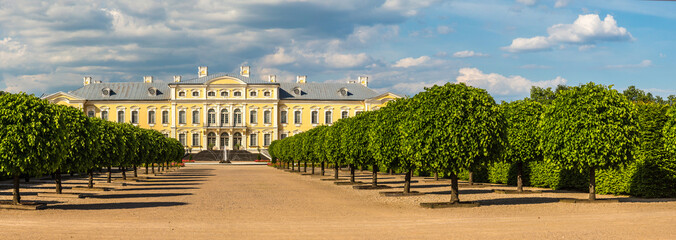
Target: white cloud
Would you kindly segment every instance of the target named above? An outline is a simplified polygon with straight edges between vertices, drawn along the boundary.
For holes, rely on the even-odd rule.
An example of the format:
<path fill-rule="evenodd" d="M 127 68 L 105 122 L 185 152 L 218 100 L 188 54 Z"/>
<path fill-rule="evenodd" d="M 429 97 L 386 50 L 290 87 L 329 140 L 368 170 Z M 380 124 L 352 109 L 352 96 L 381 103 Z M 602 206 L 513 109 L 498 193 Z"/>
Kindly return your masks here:
<path fill-rule="evenodd" d="M 275 53 L 264 56 L 261 63 L 262 64 L 266 66 L 274 66 L 288 64 L 293 62 L 297 59 L 296 58 L 285 53 L 285 48 L 281 47 L 279 47 Z"/>
<path fill-rule="evenodd" d="M 448 26 L 437 26 L 437 30 L 436 30 L 438 34 L 448 34 L 454 32 L 454 29 Z"/>
<path fill-rule="evenodd" d="M 467 50 L 463 51 L 455 52 L 452 57 L 461 58 L 478 57 L 482 57 L 489 56 L 489 55 L 484 53 L 476 52 L 470 50 Z"/>
<path fill-rule="evenodd" d="M 424 64 L 430 60 L 430 56 L 420 56 L 422 57 L 414 58 L 410 57 L 401 59 L 396 62 L 392 67 L 401 68 L 407 68 L 417 66 Z"/>
<path fill-rule="evenodd" d="M 11 66 L 15 66 L 21 63 L 24 56 L 26 52 L 27 47 L 26 45 L 14 40 L 10 36 L 0 40 L 0 65 L 6 67 Z"/>
<path fill-rule="evenodd" d="M 537 0 L 516 0 L 517 3 L 520 3 L 527 6 L 532 6 L 536 4 L 537 2 Z"/>
<path fill-rule="evenodd" d="M 393 10 L 403 12 L 407 16 L 413 16 L 418 14 L 419 9 L 427 7 L 439 0 L 386 0 L 382 7 L 384 9 Z"/>
<path fill-rule="evenodd" d="M 519 68 L 526 69 L 548 69 L 553 68 L 550 66 L 534 64 L 527 64 L 519 67 Z"/>
<path fill-rule="evenodd" d="M 517 38 L 513 40 L 511 45 L 503 48 L 503 50 L 511 52 L 521 52 L 546 50 L 550 49 L 554 46 L 561 44 L 568 44 L 591 45 L 597 42 L 608 41 L 625 41 L 633 39 L 633 38 L 626 28 L 618 26 L 613 16 L 607 15 L 602 22 L 598 14 L 589 14 L 585 15 L 579 15 L 573 24 L 559 24 L 551 26 L 547 31 L 549 36 L 538 36 L 531 38 Z"/>
<path fill-rule="evenodd" d="M 487 74 L 476 68 L 463 68 L 459 70 L 459 75 L 456 79 L 458 83 L 464 83 L 468 85 L 480 88 L 485 89 L 490 93 L 494 95 L 505 96 L 527 95 L 529 93 L 531 86 L 546 87 L 554 87 L 560 84 L 565 84 L 567 80 L 559 76 L 551 80 L 535 82 L 520 76 L 505 76 L 495 73 L 491 73 Z"/>
<path fill-rule="evenodd" d="M 614 69 L 618 69 L 635 68 L 644 68 L 652 66 L 652 61 L 650 60 L 644 60 L 637 64 L 615 65 L 609 65 L 604 68 Z"/>
<path fill-rule="evenodd" d="M 570 2 L 570 0 L 557 0 L 555 3 L 554 7 L 557 8 L 562 8 L 568 6 L 568 5 Z"/>
<path fill-rule="evenodd" d="M 597 46 L 593 44 L 589 44 L 587 45 L 583 45 L 578 47 L 579 52 L 580 51 L 584 51 L 592 49 L 596 47 Z"/>
<path fill-rule="evenodd" d="M 336 68 L 349 68 L 366 65 L 366 63 L 370 62 L 371 58 L 364 53 L 354 54 L 348 54 L 332 53 L 328 54 L 324 57 L 324 61 L 328 66 Z"/>

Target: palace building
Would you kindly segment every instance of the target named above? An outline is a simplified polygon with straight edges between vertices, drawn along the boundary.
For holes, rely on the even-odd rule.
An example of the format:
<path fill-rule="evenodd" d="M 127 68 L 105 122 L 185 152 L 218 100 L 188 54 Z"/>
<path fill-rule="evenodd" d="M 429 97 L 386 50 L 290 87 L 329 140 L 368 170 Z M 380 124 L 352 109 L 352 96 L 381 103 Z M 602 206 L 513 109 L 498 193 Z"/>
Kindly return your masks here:
<path fill-rule="evenodd" d="M 145 76 L 142 81 L 106 83 L 94 80 L 90 77 L 84 77 L 84 87 L 68 92 L 59 92 L 43 97 L 53 103 L 69 105 L 81 109 L 90 117 L 97 117 L 110 121 L 125 122 L 144 128 L 157 130 L 166 136 L 178 139 L 190 151 L 200 151 L 208 148 L 250 150 L 265 149 L 273 140 L 285 138 L 320 125 L 330 125 L 338 119 L 353 116 L 361 112 L 378 109 L 389 101 L 400 97 L 391 93 L 379 94 L 368 87 L 368 77 L 361 77 L 357 80 L 344 83 L 317 83 L 307 82 L 307 76 L 298 76 L 295 83 L 276 82 L 276 75 L 267 76 L 266 80 L 250 77 L 250 67 L 242 66 L 239 74 L 218 73 L 209 75 L 207 67 L 198 67 L 198 74 L 196 78 L 185 80 L 180 76 L 175 76 L 171 83 L 155 81 L 152 76 Z"/>

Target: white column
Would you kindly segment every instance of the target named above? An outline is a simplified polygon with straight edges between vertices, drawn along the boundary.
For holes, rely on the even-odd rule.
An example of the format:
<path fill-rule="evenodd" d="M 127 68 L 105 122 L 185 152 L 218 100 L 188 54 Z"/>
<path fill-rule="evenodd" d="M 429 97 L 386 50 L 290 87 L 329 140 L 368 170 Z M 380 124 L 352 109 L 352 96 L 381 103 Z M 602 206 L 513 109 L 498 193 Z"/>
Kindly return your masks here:
<path fill-rule="evenodd" d="M 176 127 L 177 118 L 176 103 L 172 103 L 171 107 L 170 116 L 171 131 L 171 135 L 173 138 L 178 139 L 178 137 Z"/>
<path fill-rule="evenodd" d="M 234 140 L 233 138 L 234 132 L 230 132 L 228 138 L 229 138 L 228 145 L 228 149 L 231 149 L 231 151 L 234 147 Z"/>
<path fill-rule="evenodd" d="M 247 150 L 248 143 L 247 142 L 247 133 L 248 132 L 244 131 L 242 133 L 242 150 Z"/>
<path fill-rule="evenodd" d="M 234 122 L 234 117 L 233 106 L 231 103 L 229 106 L 228 119 L 229 119 L 228 123 L 228 126 L 233 126 Z M 230 149 L 232 149 L 231 147 Z"/>
<path fill-rule="evenodd" d="M 246 119 L 248 114 L 249 114 L 247 110 L 247 104 L 241 104 L 243 105 L 242 120 L 242 126 L 246 127 L 247 125 L 247 121 Z"/>
<path fill-rule="evenodd" d="M 215 122 L 216 126 L 220 126 L 221 118 L 221 104 L 218 104 L 216 110 Z M 220 140 L 220 135 L 219 138 Z M 220 147 L 220 144 L 219 145 Z"/>
<path fill-rule="evenodd" d="M 201 120 L 202 125 L 205 129 L 207 125 L 208 127 L 207 119 L 208 121 L 208 116 L 207 103 L 203 104 L 202 113 L 203 111 L 203 118 Z"/>

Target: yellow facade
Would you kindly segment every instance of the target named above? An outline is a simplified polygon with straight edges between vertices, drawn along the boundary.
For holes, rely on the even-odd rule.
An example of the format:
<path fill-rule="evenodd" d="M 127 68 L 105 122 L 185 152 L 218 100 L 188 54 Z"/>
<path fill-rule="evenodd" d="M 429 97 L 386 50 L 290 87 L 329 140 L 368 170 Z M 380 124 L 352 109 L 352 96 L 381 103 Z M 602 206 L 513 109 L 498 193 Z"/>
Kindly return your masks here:
<path fill-rule="evenodd" d="M 44 97 L 53 103 L 69 105 L 81 109 L 89 116 L 105 118 L 109 121 L 122 121 L 144 128 L 157 130 L 167 136 L 178 139 L 190 150 L 195 151 L 205 150 L 209 147 L 216 149 L 236 149 L 251 150 L 264 149 L 274 140 L 300 133 L 320 125 L 329 125 L 343 117 L 351 117 L 360 112 L 377 109 L 399 96 L 390 93 L 380 94 L 370 94 L 364 83 L 348 83 L 342 89 L 353 89 L 358 93 L 368 97 L 363 99 L 330 96 L 326 99 L 303 99 L 302 92 L 298 97 L 288 93 L 290 88 L 309 88 L 297 92 L 324 91 L 334 90 L 317 83 L 305 85 L 304 80 L 292 86 L 286 83 L 264 82 L 248 82 L 236 77 L 224 76 L 217 77 L 202 76 L 197 80 L 209 77 L 209 81 L 186 83 L 178 81 L 168 84 L 167 88 L 159 87 L 165 96 L 157 99 L 108 99 L 92 93 L 85 93 L 84 90 L 101 86 L 102 90 L 129 87 L 123 83 L 109 86 L 100 82 L 93 83 L 85 81 L 85 88 L 68 93 L 60 92 Z M 148 83 L 133 85 L 140 88 L 160 85 Z M 287 92 L 282 87 L 288 87 Z M 281 93 L 287 94 L 282 98 Z"/>

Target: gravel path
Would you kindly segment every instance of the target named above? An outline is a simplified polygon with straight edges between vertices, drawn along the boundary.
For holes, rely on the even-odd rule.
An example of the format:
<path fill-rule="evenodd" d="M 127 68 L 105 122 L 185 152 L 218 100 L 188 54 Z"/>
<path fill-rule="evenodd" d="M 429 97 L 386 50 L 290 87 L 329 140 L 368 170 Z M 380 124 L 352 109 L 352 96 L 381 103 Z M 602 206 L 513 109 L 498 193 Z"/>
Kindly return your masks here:
<path fill-rule="evenodd" d="M 582 204 L 558 203 L 559 198 L 586 198 L 586 194 L 561 191 L 546 191 L 537 194 L 511 195 L 493 193 L 491 189 L 512 189 L 504 186 L 492 186 L 480 188 L 461 188 L 460 198 L 464 201 L 479 201 L 482 206 L 477 208 L 425 209 L 418 207 L 421 202 L 448 201 L 450 188 L 444 183 L 429 183 L 420 178 L 414 178 L 413 190 L 427 193 L 421 196 L 399 197 L 382 197 L 377 192 L 402 190 L 403 176 L 382 175 L 381 182 L 395 188 L 391 190 L 353 190 L 351 186 L 337 186 L 316 176 L 304 176 L 264 166 L 192 165 L 180 170 L 138 182 L 131 182 L 127 187 L 118 187 L 116 191 L 103 192 L 84 199 L 65 199 L 51 200 L 36 197 L 37 192 L 53 192 L 53 184 L 46 183 L 22 189 L 25 200 L 53 201 L 46 210 L 34 211 L 0 210 L 0 239 L 265 239 L 482 239 L 489 238 L 514 239 L 676 239 L 676 200 L 670 199 L 655 201 L 621 197 L 621 203 Z M 65 180 L 66 193 L 71 186 L 84 185 L 84 180 Z M 0 190 L 0 200 L 11 200 L 11 189 Z M 371 177 L 366 173 L 359 173 L 359 180 L 369 182 Z M 600 198 L 616 198 L 612 196 L 599 195 Z"/>

